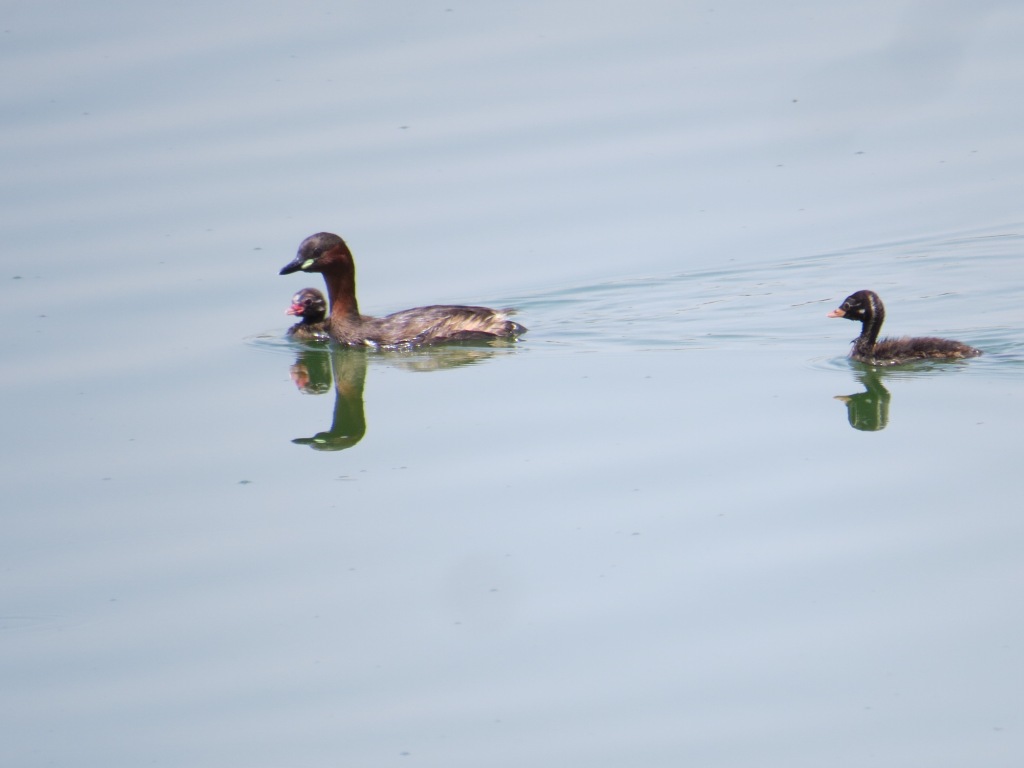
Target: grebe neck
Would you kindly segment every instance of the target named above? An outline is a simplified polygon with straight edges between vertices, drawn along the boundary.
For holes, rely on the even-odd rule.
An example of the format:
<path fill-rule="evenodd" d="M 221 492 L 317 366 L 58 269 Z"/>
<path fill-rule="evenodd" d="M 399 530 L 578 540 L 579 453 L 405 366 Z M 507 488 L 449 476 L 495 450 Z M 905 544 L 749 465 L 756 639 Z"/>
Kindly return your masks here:
<path fill-rule="evenodd" d="M 354 270 L 339 273 L 335 271 L 323 273 L 328 295 L 330 318 L 341 320 L 358 320 L 360 316 L 355 291 L 355 279 Z"/>

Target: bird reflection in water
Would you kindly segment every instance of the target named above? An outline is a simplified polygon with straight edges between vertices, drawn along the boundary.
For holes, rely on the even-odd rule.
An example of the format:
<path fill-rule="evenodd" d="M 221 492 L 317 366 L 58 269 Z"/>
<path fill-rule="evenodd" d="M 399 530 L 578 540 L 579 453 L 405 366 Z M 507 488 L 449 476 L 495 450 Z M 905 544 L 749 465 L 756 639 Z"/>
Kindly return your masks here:
<path fill-rule="evenodd" d="M 856 372 L 856 378 L 866 391 L 849 395 L 839 395 L 834 398 L 845 403 L 850 426 L 861 431 L 880 431 L 886 427 L 889 419 L 890 393 L 883 384 L 883 378 L 878 368 L 865 368 Z"/>
<path fill-rule="evenodd" d="M 332 389 L 333 379 L 331 368 L 331 357 L 328 350 L 325 346 L 321 348 L 304 350 L 290 367 L 290 376 L 297 389 L 304 394 L 321 395 Z"/>
<path fill-rule="evenodd" d="M 369 357 L 373 356 L 376 363 L 395 365 L 413 372 L 428 372 L 482 363 L 507 348 L 515 348 L 513 341 L 496 340 L 488 342 L 465 342 L 407 352 L 376 352 L 372 350 L 356 349 L 324 344 L 309 345 L 302 348 L 290 369 L 291 378 L 301 393 L 319 395 L 327 393 L 333 387 L 335 391 L 335 402 L 331 427 L 310 437 L 295 438 L 291 442 L 321 451 L 341 451 L 356 445 L 365 436 L 366 428 L 363 394 Z"/>
<path fill-rule="evenodd" d="M 323 394 L 330 390 L 333 378 L 335 394 L 335 404 L 331 427 L 310 437 L 296 438 L 291 442 L 322 451 L 337 451 L 350 448 L 361 440 L 366 431 L 363 398 L 368 353 L 358 350 L 333 349 L 326 347 L 304 349 L 290 369 L 292 380 L 300 391 L 306 394 Z"/>

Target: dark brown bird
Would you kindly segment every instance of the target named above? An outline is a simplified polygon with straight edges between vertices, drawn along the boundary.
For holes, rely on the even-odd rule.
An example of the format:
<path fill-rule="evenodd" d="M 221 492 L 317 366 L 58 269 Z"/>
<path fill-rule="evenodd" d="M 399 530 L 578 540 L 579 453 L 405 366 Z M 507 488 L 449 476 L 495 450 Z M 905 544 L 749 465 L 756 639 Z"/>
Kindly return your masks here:
<path fill-rule="evenodd" d="M 860 290 L 848 296 L 838 308 L 826 315 L 831 318 L 844 318 L 862 323 L 861 335 L 854 340 L 850 358 L 874 366 L 887 366 L 922 360 L 954 360 L 979 356 L 983 352 L 958 341 L 933 337 L 906 337 L 877 340 L 885 315 L 884 305 L 877 294 L 869 290 Z"/>
<path fill-rule="evenodd" d="M 300 321 L 289 328 L 286 332 L 288 336 L 302 340 L 326 341 L 330 339 L 324 322 L 327 316 L 327 303 L 322 293 L 314 288 L 305 288 L 296 293 L 292 298 L 290 307 L 286 310 L 286 314 L 299 317 Z"/>
<path fill-rule="evenodd" d="M 526 332 L 526 328 L 508 319 L 508 310 L 495 310 L 478 306 L 433 305 L 406 310 L 379 318 L 360 315 L 355 290 L 355 269 L 353 257 L 346 243 L 336 234 L 322 232 L 306 238 L 300 245 L 296 258 L 279 271 L 283 275 L 299 271 L 323 273 L 329 300 L 329 315 L 324 325 L 331 338 L 344 345 L 388 348 L 399 348 L 435 344 L 450 341 L 481 339 L 514 338 Z"/>

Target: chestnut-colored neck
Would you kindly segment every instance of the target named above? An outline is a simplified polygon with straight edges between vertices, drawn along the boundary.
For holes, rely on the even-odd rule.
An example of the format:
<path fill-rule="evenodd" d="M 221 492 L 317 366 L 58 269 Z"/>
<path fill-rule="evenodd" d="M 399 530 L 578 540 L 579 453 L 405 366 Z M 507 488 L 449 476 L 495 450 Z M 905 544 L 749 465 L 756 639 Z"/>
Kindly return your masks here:
<path fill-rule="evenodd" d="M 350 259 L 347 264 L 338 264 L 337 268 L 322 272 L 327 289 L 331 319 L 341 321 L 358 320 L 360 316 L 355 291 L 355 275 L 354 266 Z"/>

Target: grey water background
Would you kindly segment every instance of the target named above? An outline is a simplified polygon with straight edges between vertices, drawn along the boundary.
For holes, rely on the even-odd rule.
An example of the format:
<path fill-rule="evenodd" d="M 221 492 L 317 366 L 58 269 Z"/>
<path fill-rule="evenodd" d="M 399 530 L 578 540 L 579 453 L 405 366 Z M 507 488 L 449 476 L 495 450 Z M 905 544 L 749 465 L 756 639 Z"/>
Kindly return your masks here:
<path fill-rule="evenodd" d="M 722 3 L 187 3 L 163 4 L 12 2 L 1 23 L 0 321 L 3 525 L 0 547 L 0 762 L 7 765 L 542 766 L 1018 766 L 1024 755 L 1024 647 L 1019 480 L 1024 403 L 1022 296 L 1024 6 L 1012 2 Z M 438 301 L 514 306 L 530 332 L 518 343 L 371 355 L 284 342 L 288 296 L 318 276 L 276 276 L 304 236 L 323 229 L 345 235 L 357 256 L 362 310 L 376 314 Z M 888 304 L 887 332 L 950 335 L 986 350 L 978 360 L 874 372 L 844 359 L 858 326 L 824 315 L 856 288 L 875 288 Z"/>

